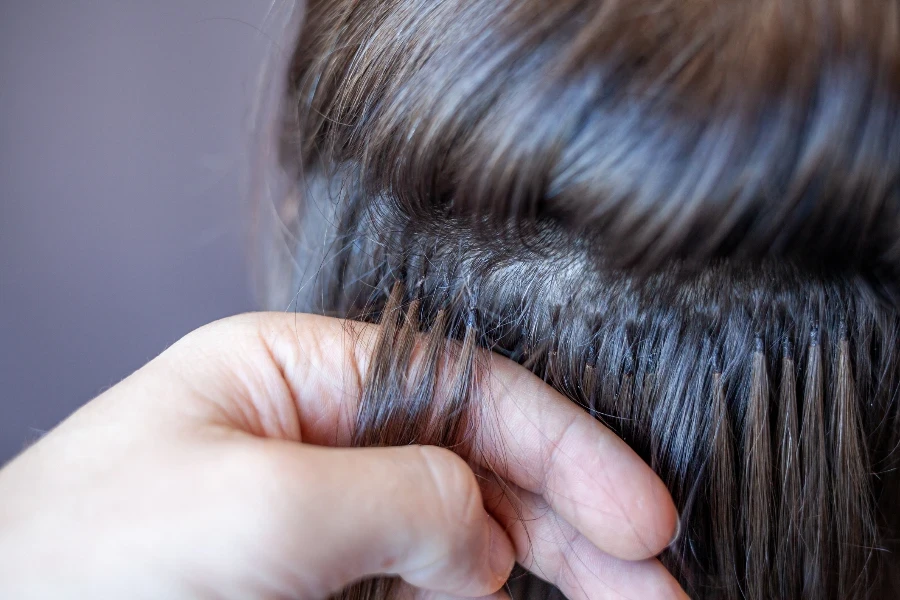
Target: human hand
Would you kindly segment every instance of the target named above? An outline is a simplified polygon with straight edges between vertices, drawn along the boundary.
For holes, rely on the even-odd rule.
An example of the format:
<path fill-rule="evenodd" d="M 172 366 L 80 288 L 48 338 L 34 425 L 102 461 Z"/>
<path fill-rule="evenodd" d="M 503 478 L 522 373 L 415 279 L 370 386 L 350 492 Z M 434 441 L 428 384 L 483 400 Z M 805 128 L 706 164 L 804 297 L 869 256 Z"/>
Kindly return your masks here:
<path fill-rule="evenodd" d="M 685 597 L 673 578 L 652 557 L 667 546 L 676 529 L 677 512 L 661 481 L 619 438 L 525 369 L 501 357 L 491 356 L 490 376 L 477 402 L 492 402 L 502 426 L 476 428 L 479 444 L 493 464 L 472 465 L 477 470 L 492 466 L 504 483 L 476 477 L 464 460 L 447 450 L 423 447 L 350 449 L 358 398 L 376 327 L 309 315 L 255 314 L 227 319 L 194 331 L 130 377 L 91 402 L 0 471 L 0 598 L 320 598 L 362 578 L 398 574 L 418 597 L 475 597 L 499 591 L 515 560 L 561 588 L 570 599 Z"/>

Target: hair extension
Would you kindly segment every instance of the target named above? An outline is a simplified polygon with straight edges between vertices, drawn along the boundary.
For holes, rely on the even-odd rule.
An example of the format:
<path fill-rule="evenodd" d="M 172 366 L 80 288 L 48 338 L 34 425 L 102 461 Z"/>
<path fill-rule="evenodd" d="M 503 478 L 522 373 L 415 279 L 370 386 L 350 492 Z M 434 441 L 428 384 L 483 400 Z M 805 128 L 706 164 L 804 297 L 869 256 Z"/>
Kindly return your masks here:
<path fill-rule="evenodd" d="M 872 552 L 887 524 L 877 515 L 880 482 L 868 475 L 876 463 L 890 462 L 897 437 L 886 436 L 884 445 L 874 443 L 890 412 L 867 422 L 858 414 L 860 394 L 870 393 L 870 406 L 893 407 L 894 392 L 878 382 L 896 380 L 899 365 L 891 353 L 875 358 L 870 351 L 897 328 L 877 326 L 885 308 L 860 301 L 854 283 L 837 278 L 814 278 L 778 264 L 743 268 L 723 264 L 699 277 L 668 272 L 611 293 L 602 278 L 567 309 L 546 308 L 537 282 L 513 304 L 524 307 L 521 313 L 498 312 L 492 300 L 509 292 L 507 280 L 491 278 L 497 264 L 463 268 L 470 254 L 432 252 L 427 272 L 421 269 L 421 261 L 404 259 L 410 247 L 434 247 L 430 240 L 412 241 L 398 231 L 402 243 L 378 238 L 378 244 L 398 251 L 397 257 L 361 252 L 349 259 L 349 273 L 362 272 L 354 261 L 384 260 L 396 267 L 370 272 L 364 290 L 345 309 L 348 316 L 384 324 L 363 401 L 384 405 L 360 411 L 359 429 L 370 437 L 357 443 L 435 443 L 453 448 L 467 439 L 468 424 L 461 421 L 476 383 L 474 349 L 481 346 L 513 357 L 541 374 L 553 386 L 579 401 L 632 444 L 663 477 L 682 511 L 684 532 L 677 546 L 662 558 L 695 597 L 864 597 L 870 594 L 881 559 Z M 343 290 L 356 294 L 355 281 L 338 280 Z M 768 282 L 766 296 L 756 297 L 760 281 Z M 469 283 L 454 282 L 454 274 L 465 271 Z M 829 306 L 809 298 L 838 298 Z M 770 384 L 769 372 L 779 373 L 779 385 Z M 476 311 L 467 290 L 477 289 Z M 845 324 L 852 314 L 857 328 L 851 331 Z M 396 422 L 376 421 L 388 413 Z"/>
<path fill-rule="evenodd" d="M 820 331 L 816 328 L 810 334 L 804 393 L 803 418 L 801 428 L 801 461 L 804 469 L 800 510 L 804 551 L 804 569 L 805 575 L 802 590 L 803 598 L 820 598 L 826 593 L 824 577 L 829 567 L 829 557 L 824 551 L 826 541 L 825 537 L 831 526 L 827 501 L 829 486 L 825 446 L 822 349 L 820 343 Z"/>
<path fill-rule="evenodd" d="M 455 449 L 471 440 L 466 430 L 470 413 L 469 397 L 476 379 L 475 372 L 477 368 L 475 331 L 470 318 L 448 324 L 445 310 L 440 309 L 422 332 L 420 316 L 426 313 L 420 298 L 406 299 L 404 285 L 398 282 L 394 285 L 378 320 L 381 328 L 375 344 L 371 368 L 364 383 L 353 444 L 359 447 L 410 445 L 431 445 Z M 348 600 L 365 600 L 391 597 L 395 590 L 395 581 L 386 579 L 362 582 L 345 591 L 342 597 Z M 462 332 L 463 340 L 459 345 L 448 342 L 448 326 L 452 338 L 454 330 Z"/>
<path fill-rule="evenodd" d="M 860 435 L 861 429 L 858 416 L 859 400 L 856 395 L 850 359 L 849 344 L 842 331 L 837 350 L 837 366 L 834 372 L 832 387 L 834 391 L 830 411 L 830 431 L 832 466 L 832 481 L 841 483 L 834 487 L 832 494 L 832 513 L 837 543 L 858 548 L 857 552 L 839 552 L 837 568 L 837 592 L 844 597 L 853 597 L 855 587 L 866 581 L 862 576 L 874 550 L 875 536 L 871 522 L 859 517 L 865 513 L 864 507 L 869 501 L 869 492 L 865 477 L 868 461 L 865 456 L 866 450 Z"/>
<path fill-rule="evenodd" d="M 483 416 L 471 399 L 482 377 L 479 352 L 494 351 L 520 363 L 610 427 L 638 452 L 666 483 L 682 516 L 681 537 L 661 558 L 693 598 L 877 599 L 900 591 L 898 484 L 900 349 L 900 3 L 850 0 L 742 1 L 588 0 L 311 0 L 288 75 L 279 160 L 297 186 L 283 210 L 296 218 L 290 253 L 310 271 L 280 278 L 296 288 L 299 309 L 382 324 L 361 400 L 356 445 L 432 444 L 459 449 Z M 342 597 L 355 600 L 388 598 L 393 582 L 360 583 Z M 524 574 L 511 585 L 516 598 L 550 598 L 547 586 Z"/>
<path fill-rule="evenodd" d="M 763 342 L 757 338 L 751 360 L 749 396 L 743 429 L 744 435 L 750 437 L 742 444 L 746 448 L 745 459 L 744 489 L 741 504 L 746 512 L 742 519 L 745 527 L 746 567 L 745 578 L 748 598 L 772 597 L 772 591 L 765 585 L 771 557 L 769 550 L 772 514 L 770 493 L 772 489 L 770 436 L 769 429 L 769 388 Z"/>
<path fill-rule="evenodd" d="M 780 486 L 775 486 L 779 493 L 779 503 L 777 524 L 775 562 L 783 566 L 779 573 L 779 580 L 775 588 L 775 595 L 785 598 L 798 598 L 801 589 L 800 578 L 800 569 L 801 551 L 798 536 L 800 526 L 799 499 L 801 495 L 799 440 L 798 410 L 796 386 L 796 371 L 793 348 L 790 342 L 784 341 L 783 346 L 783 354 L 778 407 L 777 430 L 778 465 L 776 472 L 781 475 Z"/>
<path fill-rule="evenodd" d="M 710 495 L 711 536 L 718 542 L 719 550 L 715 553 L 716 561 L 714 567 L 718 572 L 729 575 L 722 578 L 722 592 L 724 597 L 731 598 L 739 597 L 738 579 L 734 562 L 736 542 L 735 537 L 735 527 L 733 482 L 735 481 L 734 464 L 734 453 L 732 445 L 732 434 L 721 373 L 714 372 L 711 390 L 712 410 L 712 449 L 711 464 L 712 476 L 709 483 Z"/>

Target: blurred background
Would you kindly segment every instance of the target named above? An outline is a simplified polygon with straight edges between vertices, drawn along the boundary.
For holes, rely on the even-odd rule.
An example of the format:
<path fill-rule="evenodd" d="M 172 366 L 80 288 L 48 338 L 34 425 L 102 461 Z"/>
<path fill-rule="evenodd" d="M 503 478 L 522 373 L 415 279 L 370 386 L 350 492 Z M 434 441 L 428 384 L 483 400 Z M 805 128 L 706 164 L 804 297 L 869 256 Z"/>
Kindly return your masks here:
<path fill-rule="evenodd" d="M 191 329 L 217 318 L 256 308 L 250 274 L 253 208 L 246 192 L 251 107 L 258 93 L 258 74 L 272 43 L 265 20 L 273 0 L 34 0 L 0 3 L 0 465 L 85 402 L 126 376 Z"/>

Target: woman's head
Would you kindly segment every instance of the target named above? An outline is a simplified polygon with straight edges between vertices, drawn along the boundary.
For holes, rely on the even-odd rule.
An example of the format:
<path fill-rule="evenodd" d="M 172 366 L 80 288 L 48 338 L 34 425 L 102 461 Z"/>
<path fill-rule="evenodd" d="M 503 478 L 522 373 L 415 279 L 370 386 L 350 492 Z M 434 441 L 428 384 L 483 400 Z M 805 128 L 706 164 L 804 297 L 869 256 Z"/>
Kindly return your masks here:
<path fill-rule="evenodd" d="M 370 378 L 359 443 L 457 443 L 465 424 L 430 429 L 409 415 L 434 411 L 427 398 L 436 373 L 423 373 L 412 386 L 404 378 L 411 335 L 461 339 L 454 361 L 442 363 L 458 379 L 456 405 L 465 403 L 477 369 L 470 350 L 480 344 L 525 364 L 617 431 L 662 475 L 682 512 L 683 536 L 664 559 L 693 597 L 866 597 L 884 585 L 894 524 L 881 505 L 894 486 L 900 317 L 893 278 L 900 261 L 900 3 L 891 1 L 701 2 L 544 0 L 311 0 L 290 72 L 281 159 L 296 179 L 303 241 L 297 254 L 316 271 L 302 308 L 386 323 L 379 359 Z"/>

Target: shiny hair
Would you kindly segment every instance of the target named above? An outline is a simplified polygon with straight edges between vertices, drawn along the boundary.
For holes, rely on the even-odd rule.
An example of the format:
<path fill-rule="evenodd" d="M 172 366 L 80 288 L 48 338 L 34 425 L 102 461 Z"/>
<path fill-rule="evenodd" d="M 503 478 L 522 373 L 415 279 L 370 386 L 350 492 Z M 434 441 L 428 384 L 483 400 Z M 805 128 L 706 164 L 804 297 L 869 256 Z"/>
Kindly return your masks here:
<path fill-rule="evenodd" d="M 476 348 L 490 349 L 523 364 L 617 432 L 662 476 L 682 515 L 682 536 L 661 558 L 693 598 L 865 598 L 887 594 L 896 574 L 898 409 L 900 314 L 900 2 L 845 0 L 686 0 L 311 0 L 290 65 L 281 128 L 279 161 L 297 185 L 285 204 L 293 234 L 290 252 L 309 276 L 291 279 L 299 309 L 383 324 L 360 408 L 356 445 L 436 444 L 452 448 L 466 442 L 472 392 L 482 375 Z M 345 598 L 387 597 L 391 581 L 357 585 Z M 547 597 L 538 582 L 518 582 L 527 597 Z M 440 379 L 452 381 L 446 398 L 433 398 Z"/>

